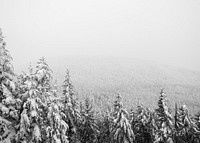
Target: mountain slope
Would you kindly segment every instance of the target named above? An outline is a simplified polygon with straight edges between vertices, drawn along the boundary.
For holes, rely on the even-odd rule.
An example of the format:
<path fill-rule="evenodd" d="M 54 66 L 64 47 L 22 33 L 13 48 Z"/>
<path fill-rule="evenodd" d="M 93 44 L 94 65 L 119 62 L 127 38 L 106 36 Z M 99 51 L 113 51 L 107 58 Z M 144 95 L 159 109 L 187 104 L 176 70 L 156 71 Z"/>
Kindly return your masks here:
<path fill-rule="evenodd" d="M 157 106 L 157 102 L 159 94 L 161 88 L 164 88 L 167 93 L 170 105 L 173 108 L 175 102 L 178 102 L 180 104 L 186 104 L 192 112 L 197 112 L 200 108 L 200 73 L 183 69 L 159 64 L 152 62 L 134 59 L 123 58 L 99 57 L 58 57 L 54 58 L 47 58 L 48 63 L 53 70 L 54 71 L 55 79 L 57 79 L 59 84 L 62 84 L 63 78 L 65 73 L 65 69 L 68 68 L 70 71 L 74 85 L 80 99 L 86 96 L 95 97 L 101 98 L 101 96 L 107 97 L 110 103 L 117 93 L 120 93 L 124 99 L 124 102 L 127 107 L 134 106 L 134 107 L 138 105 L 138 102 L 145 105 L 154 108 Z"/>

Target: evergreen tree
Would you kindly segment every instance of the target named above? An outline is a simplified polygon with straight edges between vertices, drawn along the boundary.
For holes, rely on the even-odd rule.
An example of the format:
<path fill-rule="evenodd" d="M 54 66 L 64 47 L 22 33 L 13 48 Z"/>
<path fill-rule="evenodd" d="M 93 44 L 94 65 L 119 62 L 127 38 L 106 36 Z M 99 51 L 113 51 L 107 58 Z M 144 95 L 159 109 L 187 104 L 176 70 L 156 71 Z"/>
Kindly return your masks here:
<path fill-rule="evenodd" d="M 48 126 L 46 131 L 47 133 L 47 142 L 50 143 L 69 143 L 67 135 L 68 127 L 69 129 L 68 125 L 62 118 L 63 115 L 61 115 L 62 113 L 60 111 L 59 107 L 56 102 L 58 101 L 56 100 L 54 101 L 52 101 L 48 109 L 48 116 L 47 114 L 48 122 Z"/>
<path fill-rule="evenodd" d="M 177 109 L 175 119 L 175 124 L 176 130 L 175 139 L 177 143 L 199 143 L 200 141 L 200 137 L 199 139 L 200 132 L 198 130 L 198 126 L 194 123 L 196 122 L 192 121 L 189 115 L 189 112 L 186 106 L 187 105 L 183 105 L 181 108 Z"/>
<path fill-rule="evenodd" d="M 195 116 L 194 118 L 196 126 L 197 126 L 198 130 L 200 130 L 200 112 L 198 112 Z"/>
<path fill-rule="evenodd" d="M 35 79 L 35 73 L 34 75 L 32 69 L 30 69 L 30 73 L 24 77 L 25 79 L 24 85 L 23 88 L 26 88 L 25 93 L 22 94 L 23 106 L 21 110 L 20 121 L 19 120 L 17 139 L 16 137 L 17 142 L 21 142 L 25 143 L 29 142 L 40 143 L 42 142 L 41 127 L 42 118 L 40 116 L 40 112 L 42 112 L 41 107 L 42 106 L 44 106 L 42 101 L 41 101 L 39 89 L 38 91 L 37 87 L 37 83 Z"/>
<path fill-rule="evenodd" d="M 163 88 L 160 93 L 160 95 L 158 103 L 158 109 L 155 110 L 155 111 L 157 115 L 156 123 L 158 128 L 158 130 L 156 132 L 156 136 L 155 140 L 157 140 L 154 142 L 159 143 L 168 143 L 172 142 L 172 138 L 173 134 L 172 136 L 173 127 L 172 116 L 170 112 L 169 113 L 169 109 L 168 106 L 166 102 L 167 102 L 165 92 L 164 94 Z"/>
<path fill-rule="evenodd" d="M 112 133 L 114 137 L 114 141 L 117 143 L 132 143 L 134 140 L 134 134 L 132 130 L 131 126 L 128 120 L 128 117 L 129 115 L 125 108 L 124 110 L 122 103 L 121 98 L 120 96 L 117 96 L 117 98 L 115 102 L 114 103 L 114 113 L 113 122 Z"/>
<path fill-rule="evenodd" d="M 64 81 L 63 86 L 63 98 L 62 98 L 64 102 L 63 101 L 63 105 L 62 112 L 63 112 L 65 116 L 63 118 L 67 123 L 69 126 L 69 132 L 68 137 L 69 135 L 69 141 L 72 142 L 76 142 L 77 138 L 77 132 L 78 120 L 80 120 L 80 113 L 78 108 L 78 104 L 76 100 L 74 98 L 75 93 L 73 87 L 70 76 L 69 71 L 67 70 Z"/>
<path fill-rule="evenodd" d="M 80 108 L 82 109 L 81 114 L 81 120 L 80 124 L 78 128 L 80 137 L 79 136 L 81 143 L 93 143 L 97 142 L 97 134 L 99 134 L 97 126 L 97 125 L 96 121 L 95 123 L 94 112 L 88 98 L 85 101 L 85 105 L 82 107 Z"/>
<path fill-rule="evenodd" d="M 42 112 L 39 112 L 39 116 L 41 117 L 41 124 L 42 140 L 46 140 L 46 127 L 48 126 L 47 123 L 47 119 L 46 119 L 48 111 L 48 108 L 51 104 L 51 100 L 54 100 L 51 98 L 55 98 L 56 94 L 53 97 L 52 94 L 53 91 L 52 86 L 52 75 L 53 71 L 50 68 L 44 57 L 43 57 L 37 62 L 35 74 L 35 79 L 37 83 L 37 88 L 40 93 L 39 95 L 41 100 L 43 104 L 40 108 Z"/>
<path fill-rule="evenodd" d="M 63 95 L 67 96 L 67 97 L 69 101 L 72 97 L 73 99 L 73 97 L 75 93 L 73 88 L 73 84 L 72 83 L 70 74 L 68 69 L 67 68 L 66 72 L 63 85 Z"/>
<path fill-rule="evenodd" d="M 19 120 L 18 111 L 20 107 L 21 101 L 18 99 L 16 89 L 16 84 L 14 80 L 14 78 L 15 76 L 13 67 L 11 63 L 12 59 L 11 55 L 10 55 L 8 50 L 5 48 L 6 44 L 4 40 L 4 38 L 0 28 L 0 142 L 7 140 L 9 143 L 10 139 L 8 139 L 11 135 L 11 131 L 13 135 L 15 131 L 14 128 L 15 124 L 16 125 L 18 118 Z"/>
<path fill-rule="evenodd" d="M 193 126 L 194 135 L 193 133 L 194 137 L 193 136 L 195 143 L 200 143 L 200 112 L 199 112 L 195 115 L 194 119 Z"/>
<path fill-rule="evenodd" d="M 14 120 L 18 119 L 18 114 L 16 108 L 12 107 L 15 106 L 17 101 L 16 96 L 17 96 L 15 92 L 16 90 L 16 84 L 14 81 L 14 70 L 12 64 L 11 65 L 12 58 L 7 49 L 5 49 L 6 43 L 4 42 L 1 30 L 0 31 L 0 112 L 2 117 L 9 120 Z"/>
<path fill-rule="evenodd" d="M 40 61 L 37 62 L 36 69 L 36 79 L 38 84 L 37 87 L 42 93 L 46 93 L 50 91 L 51 87 L 52 73 L 52 71 L 46 61 L 44 57 L 38 60 Z"/>
<path fill-rule="evenodd" d="M 154 115 L 150 109 L 145 109 L 144 107 L 140 106 L 138 106 L 136 112 L 132 118 L 132 122 L 131 120 L 133 130 L 135 135 L 135 141 L 138 143 L 153 143 L 154 141 L 154 132 L 156 129 L 155 121 L 154 119 Z"/>
<path fill-rule="evenodd" d="M 107 112 L 104 116 L 103 114 L 101 119 L 101 117 L 99 117 L 98 122 L 98 127 L 100 134 L 99 132 L 97 139 L 98 137 L 98 141 L 96 142 L 101 143 L 110 143 L 112 142 L 111 131 L 112 121 L 110 117 L 110 114 Z"/>

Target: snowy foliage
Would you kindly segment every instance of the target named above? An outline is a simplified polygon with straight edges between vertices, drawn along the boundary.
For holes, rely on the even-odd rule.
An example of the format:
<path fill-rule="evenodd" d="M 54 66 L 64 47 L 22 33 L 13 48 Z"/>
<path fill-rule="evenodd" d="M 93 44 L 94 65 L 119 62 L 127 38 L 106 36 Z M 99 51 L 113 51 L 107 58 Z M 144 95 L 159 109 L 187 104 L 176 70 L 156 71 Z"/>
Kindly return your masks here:
<path fill-rule="evenodd" d="M 105 115 L 101 115 L 97 121 L 97 125 L 99 130 L 98 138 L 97 136 L 98 141 L 96 142 L 101 143 L 103 143 L 101 142 L 107 143 L 111 142 L 112 139 L 111 134 L 112 121 L 109 113 L 107 112 L 106 111 Z"/>
<path fill-rule="evenodd" d="M 63 90 L 62 101 L 61 101 L 63 105 L 62 106 L 61 112 L 64 114 L 63 118 L 69 126 L 69 132 L 68 137 L 69 135 L 69 141 L 74 143 L 77 137 L 77 129 L 78 123 L 80 119 L 80 113 L 78 108 L 78 104 L 74 97 L 75 93 L 73 87 L 70 77 L 69 71 L 67 70 L 63 84 Z"/>
<path fill-rule="evenodd" d="M 129 115 L 127 111 L 123 107 L 122 103 L 121 98 L 120 96 L 117 96 L 117 98 L 114 104 L 114 113 L 113 122 L 112 133 L 114 137 L 114 140 L 118 143 L 132 143 L 134 139 L 134 134 L 129 121 L 128 119 L 128 115 Z"/>
<path fill-rule="evenodd" d="M 0 31 L 0 112 L 2 116 L 3 117 L 7 119 L 11 119 L 13 120 L 18 119 L 18 114 L 15 106 L 17 105 L 16 102 L 20 102 L 20 100 L 17 100 L 15 97 L 15 93 L 16 87 L 15 83 L 13 79 L 14 75 L 14 70 L 12 64 L 11 65 L 12 58 L 9 53 L 9 51 L 5 49 L 6 43 L 4 42 L 1 30 Z"/>
<path fill-rule="evenodd" d="M 69 128 L 68 124 L 62 119 L 62 116 L 58 105 L 54 102 L 52 102 L 50 106 L 49 108 L 48 106 L 48 112 L 47 116 L 48 122 L 48 127 L 46 128 L 47 136 L 48 139 L 46 140 L 50 143 L 66 143 L 70 142 L 68 140 L 67 132 Z"/>
<path fill-rule="evenodd" d="M 186 105 L 181 106 L 178 110 L 176 106 L 175 122 L 175 126 L 176 132 L 175 131 L 176 142 L 189 143 L 191 142 L 192 143 L 194 142 L 197 143 L 200 141 L 200 132 L 198 128 L 198 120 L 196 123 L 196 125 L 194 121 L 192 121 L 192 120 L 190 116 L 189 117 L 189 112 L 186 106 Z M 197 120 L 198 119 L 196 117 L 195 120 Z"/>
<path fill-rule="evenodd" d="M 97 134 L 99 133 L 98 129 L 97 124 L 94 117 L 94 112 L 92 108 L 92 104 L 91 106 L 90 102 L 88 98 L 85 101 L 84 107 L 83 105 L 81 108 L 81 122 L 79 124 L 78 131 L 79 129 L 80 141 L 82 142 L 89 143 L 93 143 L 97 141 Z"/>
<path fill-rule="evenodd" d="M 19 131 L 17 135 L 17 141 L 19 142 L 23 141 L 24 142 L 34 142 L 38 143 L 42 140 L 41 137 L 41 130 L 40 132 L 41 121 L 40 112 L 42 112 L 40 108 L 44 105 L 43 104 L 40 98 L 40 93 L 38 89 L 37 88 L 37 82 L 35 81 L 35 77 L 33 73 L 28 73 L 30 74 L 26 76 L 25 85 L 26 89 L 27 89 L 25 93 L 23 93 L 22 97 L 23 101 L 23 105 L 21 111 L 19 126 Z M 25 97 L 25 98 L 23 97 L 24 95 Z"/>
<path fill-rule="evenodd" d="M 134 114 L 131 121 L 133 132 L 134 130 L 135 136 L 135 141 L 139 143 L 139 142 L 146 143 L 151 143 L 155 140 L 154 139 L 155 134 L 154 133 L 156 129 L 155 121 L 154 116 L 155 116 L 153 112 L 150 109 L 142 107 L 143 106 L 138 106 L 136 111 L 137 112 L 132 114 Z"/>
<path fill-rule="evenodd" d="M 169 111 L 166 98 L 166 94 L 164 93 L 163 88 L 160 93 L 160 95 L 158 103 L 158 109 L 155 110 L 157 117 L 156 122 L 158 129 L 156 131 L 155 139 L 156 141 L 154 142 L 158 143 L 163 142 L 168 142 L 170 143 L 172 141 L 173 125 L 172 116 L 170 112 Z"/>
<path fill-rule="evenodd" d="M 36 71 L 36 79 L 38 83 L 38 90 L 39 88 L 42 92 L 46 92 L 50 90 L 51 86 L 52 75 L 50 74 L 52 74 L 52 70 L 49 67 L 45 59 L 46 58 L 42 58 L 37 62 Z"/>
<path fill-rule="evenodd" d="M 11 140 L 11 138 L 15 132 L 14 125 L 15 127 L 16 123 L 19 119 L 19 113 L 18 111 L 20 107 L 21 99 L 20 101 L 17 97 L 16 88 L 16 84 L 14 80 L 14 71 L 13 67 L 11 63 L 12 59 L 11 55 L 10 55 L 8 50 L 5 48 L 6 44 L 3 38 L 4 38 L 0 28 L 0 142 L 10 142 Z"/>

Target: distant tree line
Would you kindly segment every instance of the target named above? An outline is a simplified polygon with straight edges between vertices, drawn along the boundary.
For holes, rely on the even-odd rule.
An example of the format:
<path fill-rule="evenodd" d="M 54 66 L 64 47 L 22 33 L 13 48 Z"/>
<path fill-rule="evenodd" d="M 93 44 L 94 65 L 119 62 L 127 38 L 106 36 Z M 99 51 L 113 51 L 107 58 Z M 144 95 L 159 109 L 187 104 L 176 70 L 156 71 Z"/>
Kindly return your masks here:
<path fill-rule="evenodd" d="M 116 99 L 110 109 L 104 112 L 96 112 L 93 107 L 89 98 L 86 98 L 84 102 L 79 101 L 76 96 L 68 69 L 63 80 L 62 92 L 59 92 L 57 84 L 53 82 L 52 71 L 44 58 L 39 59 L 35 68 L 31 66 L 29 68 L 29 72 L 18 75 L 15 74 L 12 64 L 11 65 L 12 58 L 7 49 L 5 48 L 6 44 L 0 30 L 0 142 L 5 143 L 200 143 L 200 113 L 193 116 L 190 115 L 186 106 L 178 107 L 175 104 L 175 112 L 174 117 L 167 103 L 166 94 L 162 88 L 159 96 L 157 109 L 154 110 L 138 105 L 137 110 L 132 109 L 126 110 L 123 105 L 121 96 L 117 95 Z M 135 104 L 133 100 L 133 105 Z"/>

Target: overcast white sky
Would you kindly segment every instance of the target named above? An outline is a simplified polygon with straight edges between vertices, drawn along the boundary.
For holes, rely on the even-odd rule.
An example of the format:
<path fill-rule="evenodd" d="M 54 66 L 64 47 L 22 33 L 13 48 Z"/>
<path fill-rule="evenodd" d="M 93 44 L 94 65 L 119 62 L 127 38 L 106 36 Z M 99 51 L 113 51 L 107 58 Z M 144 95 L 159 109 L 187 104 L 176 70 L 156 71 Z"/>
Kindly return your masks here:
<path fill-rule="evenodd" d="M 158 61 L 162 63 L 178 66 L 200 71 L 200 0 L 112 0 L 0 0 L 0 27 L 2 28 L 8 50 L 10 51 L 14 59 L 14 63 L 20 63 L 44 56 L 75 55 L 97 55 L 131 57 L 149 60 Z"/>

